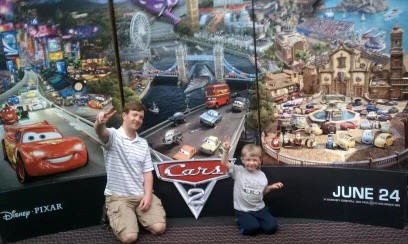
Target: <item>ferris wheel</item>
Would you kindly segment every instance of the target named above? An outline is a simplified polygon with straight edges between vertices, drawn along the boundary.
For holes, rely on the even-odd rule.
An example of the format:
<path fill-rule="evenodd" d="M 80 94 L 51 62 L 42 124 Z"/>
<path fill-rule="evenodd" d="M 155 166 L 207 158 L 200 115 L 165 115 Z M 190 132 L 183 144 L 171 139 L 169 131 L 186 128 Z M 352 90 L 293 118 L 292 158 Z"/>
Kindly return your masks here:
<path fill-rule="evenodd" d="M 150 29 L 150 23 L 148 17 L 142 12 L 137 11 L 133 15 L 130 25 L 130 40 L 134 47 L 144 50 L 148 49 L 150 45 L 151 34 Z"/>

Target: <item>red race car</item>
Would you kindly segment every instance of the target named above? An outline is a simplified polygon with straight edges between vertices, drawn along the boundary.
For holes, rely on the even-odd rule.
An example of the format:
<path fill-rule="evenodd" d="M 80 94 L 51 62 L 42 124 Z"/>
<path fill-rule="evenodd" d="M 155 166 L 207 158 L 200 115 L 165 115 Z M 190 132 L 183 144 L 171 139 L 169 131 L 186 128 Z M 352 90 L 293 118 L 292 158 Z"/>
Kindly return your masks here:
<path fill-rule="evenodd" d="M 347 122 L 344 122 L 340 124 L 340 128 L 341 130 L 345 130 L 354 129 L 358 127 L 358 125 L 350 121 L 345 121 Z"/>
<path fill-rule="evenodd" d="M 17 112 L 15 108 L 11 106 L 7 105 L 6 105 L 1 109 L 0 114 L 3 125 L 11 125 L 16 123 L 19 121 L 18 118 Z"/>
<path fill-rule="evenodd" d="M 61 135 L 57 128 L 46 121 L 22 125 L 8 125 L 4 126 L 4 138 L 2 141 L 3 152 L 5 160 L 10 162 L 12 166 L 16 171 L 18 180 L 22 183 L 27 182 L 32 176 L 41 176 L 68 171 L 84 166 L 88 163 L 88 154 L 86 146 L 80 138 L 76 137 L 66 137 Z"/>

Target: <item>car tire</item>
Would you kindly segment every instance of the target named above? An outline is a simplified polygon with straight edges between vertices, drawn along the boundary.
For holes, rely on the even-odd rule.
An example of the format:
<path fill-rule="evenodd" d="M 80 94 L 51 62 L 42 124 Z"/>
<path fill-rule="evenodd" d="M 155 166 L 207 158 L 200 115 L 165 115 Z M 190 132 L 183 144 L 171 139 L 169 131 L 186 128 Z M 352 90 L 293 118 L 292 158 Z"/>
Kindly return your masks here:
<path fill-rule="evenodd" d="M 220 108 L 219 107 L 218 102 L 215 106 L 216 109 Z"/>
<path fill-rule="evenodd" d="M 25 166 L 23 160 L 22 160 L 20 155 L 17 156 L 17 160 L 16 171 L 17 177 L 20 183 L 23 184 L 29 181 L 29 177 L 30 178 L 26 171 Z"/>
<path fill-rule="evenodd" d="M 386 149 L 387 149 L 388 146 L 385 142 L 383 148 Z"/>
<path fill-rule="evenodd" d="M 4 138 L 2 141 L 2 146 L 4 159 L 5 161 L 9 161 L 6 151 L 5 142 Z"/>

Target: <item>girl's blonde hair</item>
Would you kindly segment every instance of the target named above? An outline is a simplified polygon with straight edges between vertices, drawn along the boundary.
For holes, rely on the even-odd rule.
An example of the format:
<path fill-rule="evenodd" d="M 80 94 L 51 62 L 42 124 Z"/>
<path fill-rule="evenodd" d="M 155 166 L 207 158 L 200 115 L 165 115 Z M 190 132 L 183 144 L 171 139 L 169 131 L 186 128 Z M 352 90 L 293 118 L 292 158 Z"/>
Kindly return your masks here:
<path fill-rule="evenodd" d="M 247 144 L 242 148 L 241 153 L 241 157 L 249 156 L 250 157 L 260 157 L 258 158 L 262 159 L 262 150 L 260 146 L 253 144 Z"/>

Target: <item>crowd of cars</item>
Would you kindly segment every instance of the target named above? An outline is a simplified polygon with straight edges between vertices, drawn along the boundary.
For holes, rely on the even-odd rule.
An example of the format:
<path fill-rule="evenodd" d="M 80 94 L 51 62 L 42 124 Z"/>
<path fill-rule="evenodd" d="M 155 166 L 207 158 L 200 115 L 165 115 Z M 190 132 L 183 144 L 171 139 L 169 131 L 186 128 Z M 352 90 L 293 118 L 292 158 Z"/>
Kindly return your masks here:
<path fill-rule="evenodd" d="M 326 149 L 334 149 L 338 148 L 348 150 L 355 147 L 357 137 L 360 133 L 339 133 L 338 129 L 345 131 L 353 130 L 357 129 L 361 130 L 361 140 L 360 143 L 368 145 L 373 145 L 380 148 L 386 148 L 394 144 L 395 140 L 392 133 L 390 121 L 399 110 L 397 107 L 398 102 L 384 99 L 378 99 L 364 104 L 363 100 L 359 99 L 355 99 L 346 105 L 346 109 L 359 113 L 361 120 L 345 121 L 341 123 L 337 124 L 329 120 L 319 123 L 313 122 L 309 124 L 306 123 L 305 116 L 312 110 L 320 107 L 315 103 L 309 103 L 302 106 L 302 103 L 296 104 L 293 100 L 277 106 L 278 114 L 274 117 L 278 119 L 278 125 L 277 130 L 284 134 L 302 130 L 307 134 L 311 134 L 315 137 L 323 134 L 327 135 Z M 270 142 L 274 149 L 279 149 L 280 147 Z M 280 146 L 283 146 L 283 141 Z"/>

